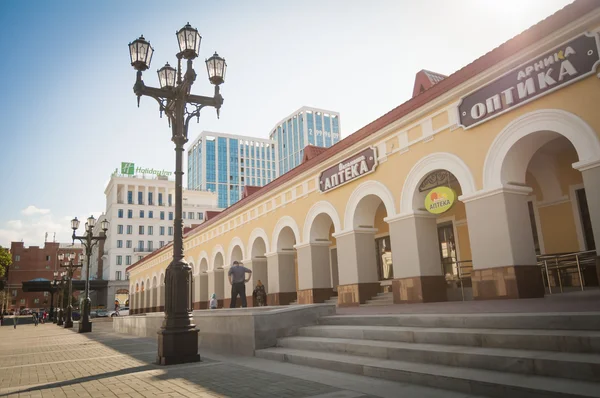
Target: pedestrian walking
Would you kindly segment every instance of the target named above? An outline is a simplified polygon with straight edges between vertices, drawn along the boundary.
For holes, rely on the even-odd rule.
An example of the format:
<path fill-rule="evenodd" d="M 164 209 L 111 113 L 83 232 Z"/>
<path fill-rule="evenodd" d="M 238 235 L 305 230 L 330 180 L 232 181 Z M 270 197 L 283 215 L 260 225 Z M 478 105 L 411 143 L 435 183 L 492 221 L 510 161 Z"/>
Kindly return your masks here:
<path fill-rule="evenodd" d="M 211 309 L 217 309 L 218 304 L 217 297 L 215 293 L 213 293 L 210 300 L 209 307 Z"/>
<path fill-rule="evenodd" d="M 234 261 L 232 266 L 228 272 L 228 278 L 231 285 L 231 301 L 230 308 L 236 308 L 237 297 L 239 294 L 242 302 L 242 307 L 245 308 L 247 307 L 247 300 L 246 295 L 245 282 L 248 282 L 252 273 L 251 270 L 241 265 L 238 261 Z M 248 279 L 245 278 L 245 274 L 249 274 Z"/>
<path fill-rule="evenodd" d="M 259 306 L 266 306 L 266 302 L 267 296 L 265 288 L 261 281 L 262 280 L 258 280 L 255 288 L 253 292 L 253 296 L 256 301 L 256 305 Z"/>
<path fill-rule="evenodd" d="M 38 326 L 38 314 L 35 312 L 33 312 L 32 315 L 33 321 L 36 327 Z"/>
<path fill-rule="evenodd" d="M 18 320 L 17 315 L 15 311 L 14 317 L 13 315 L 13 320 L 14 328 L 15 330 L 18 322 Z"/>

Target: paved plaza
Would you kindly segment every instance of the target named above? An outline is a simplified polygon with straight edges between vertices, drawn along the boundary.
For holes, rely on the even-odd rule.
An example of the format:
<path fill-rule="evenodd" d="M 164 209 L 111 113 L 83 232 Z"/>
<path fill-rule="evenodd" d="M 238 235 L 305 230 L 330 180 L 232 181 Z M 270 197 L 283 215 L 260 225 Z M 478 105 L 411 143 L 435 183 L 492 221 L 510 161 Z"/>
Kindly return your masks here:
<path fill-rule="evenodd" d="M 222 397 L 245 398 L 317 397 L 328 398 L 411 397 L 443 397 L 447 398 L 470 397 L 468 395 L 360 376 L 269 361 L 252 357 L 229 357 L 201 352 L 203 361 L 199 363 L 162 367 L 154 364 L 157 348 L 155 339 L 142 338 L 113 333 L 111 319 L 94 321 L 94 333 L 84 335 L 49 324 L 41 325 L 21 325 L 16 328 L 5 326 L 0 328 L 0 397 Z"/>

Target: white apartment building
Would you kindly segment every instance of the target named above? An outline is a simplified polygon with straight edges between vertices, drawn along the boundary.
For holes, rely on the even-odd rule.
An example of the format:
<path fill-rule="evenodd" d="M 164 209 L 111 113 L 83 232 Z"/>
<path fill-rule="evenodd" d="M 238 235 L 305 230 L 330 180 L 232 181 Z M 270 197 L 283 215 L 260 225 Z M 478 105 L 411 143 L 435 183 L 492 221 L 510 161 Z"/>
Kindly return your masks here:
<path fill-rule="evenodd" d="M 172 241 L 173 237 L 175 186 L 174 177 L 143 175 L 125 175 L 114 173 L 105 189 L 106 203 L 106 210 L 97 223 L 95 235 L 100 233 L 99 226 L 102 219 L 106 218 L 110 222 L 106 240 L 94 248 L 90 268 L 90 277 L 110 281 L 105 301 L 103 297 L 98 297 L 98 304 L 104 301 L 110 306 L 119 290 L 128 288 L 126 268 L 148 254 Z M 183 216 L 184 228 L 200 224 L 204 221 L 206 210 L 220 210 L 217 206 L 217 193 L 190 189 L 183 191 Z"/>

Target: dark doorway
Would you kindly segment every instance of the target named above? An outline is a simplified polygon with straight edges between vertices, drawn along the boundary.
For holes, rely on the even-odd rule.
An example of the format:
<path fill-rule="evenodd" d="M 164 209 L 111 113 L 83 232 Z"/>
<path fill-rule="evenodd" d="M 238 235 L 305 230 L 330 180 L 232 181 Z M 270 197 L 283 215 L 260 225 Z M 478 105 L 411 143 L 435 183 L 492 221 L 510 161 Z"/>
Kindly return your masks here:
<path fill-rule="evenodd" d="M 585 245 L 586 250 L 594 250 L 596 249 L 589 210 L 584 188 L 576 190 L 577 201 L 579 209 L 581 222 L 582 226 Z"/>

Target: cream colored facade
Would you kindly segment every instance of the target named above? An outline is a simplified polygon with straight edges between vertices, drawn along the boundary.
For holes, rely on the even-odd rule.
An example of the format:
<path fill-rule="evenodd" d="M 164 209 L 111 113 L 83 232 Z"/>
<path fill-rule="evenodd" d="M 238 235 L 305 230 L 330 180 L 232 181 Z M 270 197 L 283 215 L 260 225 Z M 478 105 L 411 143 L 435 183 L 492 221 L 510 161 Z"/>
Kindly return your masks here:
<path fill-rule="evenodd" d="M 585 32 L 600 33 L 600 7 L 555 29 L 541 40 L 484 69 L 394 121 L 386 122 L 385 116 L 364 129 L 377 128 L 363 138 L 337 150 L 331 150 L 292 177 L 281 176 L 282 184 L 266 187 L 184 236 L 185 257 L 193 268 L 193 308 L 204 308 L 212 292 L 227 306 L 230 298 L 227 268 L 236 259 L 254 271 L 247 287 L 248 296 L 259 278 L 266 286 L 269 305 L 287 304 L 295 299 L 302 303 L 321 302 L 337 293 L 339 305 L 358 305 L 382 290 L 378 269 L 375 239 L 389 237 L 393 268 L 392 288 L 395 303 L 451 300 L 448 288 L 452 284 L 442 264 L 438 235 L 442 224 L 449 223 L 454 240 L 454 262 L 472 260 L 472 293 L 475 299 L 537 297 L 544 294 L 541 274 L 537 262 L 528 202 L 532 203 L 540 253 L 576 252 L 586 249 L 590 241 L 577 197 L 579 188 L 585 190 L 596 249 L 600 244 L 600 71 L 466 130 L 458 126 L 458 103 L 462 97 L 529 60 Z M 164 274 L 173 254 L 170 245 L 129 268 L 131 292 L 135 292 L 132 304 L 135 312 L 160 310 L 164 303 Z M 341 162 L 368 147 L 377 148 L 377 170 L 325 193 L 318 190 L 320 172 Z M 436 216 L 424 211 L 424 193 L 419 188 L 428 177 L 441 170 L 449 173 L 451 186 L 458 194 L 458 201 L 449 211 Z"/>

